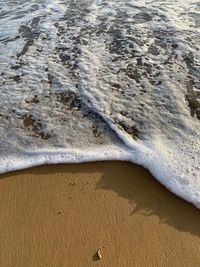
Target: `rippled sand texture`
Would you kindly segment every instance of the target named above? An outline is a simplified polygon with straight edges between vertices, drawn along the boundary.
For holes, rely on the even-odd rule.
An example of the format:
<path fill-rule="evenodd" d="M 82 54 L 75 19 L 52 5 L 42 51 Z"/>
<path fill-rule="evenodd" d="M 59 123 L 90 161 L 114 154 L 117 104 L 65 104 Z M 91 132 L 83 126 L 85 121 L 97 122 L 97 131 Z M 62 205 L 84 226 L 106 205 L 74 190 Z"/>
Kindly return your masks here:
<path fill-rule="evenodd" d="M 184 1 L 99 1 L 55 1 L 51 0 L 11 1 L 1 1 L 0 14 L 0 50 L 1 96 L 0 115 L 1 153 L 0 160 L 2 172 L 45 163 L 89 161 L 104 159 L 125 159 L 144 165 L 155 177 L 172 191 L 200 207 L 200 123 L 200 106 L 199 102 L 200 94 L 200 6 L 197 0 Z"/>

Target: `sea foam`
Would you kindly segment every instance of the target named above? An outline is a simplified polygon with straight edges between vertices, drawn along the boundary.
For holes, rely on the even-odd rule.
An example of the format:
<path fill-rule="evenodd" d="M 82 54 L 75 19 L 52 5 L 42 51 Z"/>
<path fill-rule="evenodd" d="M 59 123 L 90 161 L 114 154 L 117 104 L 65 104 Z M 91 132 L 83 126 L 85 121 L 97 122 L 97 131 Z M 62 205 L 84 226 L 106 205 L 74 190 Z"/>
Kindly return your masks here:
<path fill-rule="evenodd" d="M 185 2 L 181 1 L 121 1 L 86 0 L 72 1 L 66 0 L 54 1 L 50 0 L 14 1 L 3 0 L 0 9 L 0 83 L 1 89 L 0 126 L 1 140 L 0 169 L 1 173 L 43 164 L 70 162 L 83 162 L 101 160 L 127 160 L 144 166 L 166 187 L 179 196 L 200 207 L 200 49 L 200 1 L 192 0 Z"/>

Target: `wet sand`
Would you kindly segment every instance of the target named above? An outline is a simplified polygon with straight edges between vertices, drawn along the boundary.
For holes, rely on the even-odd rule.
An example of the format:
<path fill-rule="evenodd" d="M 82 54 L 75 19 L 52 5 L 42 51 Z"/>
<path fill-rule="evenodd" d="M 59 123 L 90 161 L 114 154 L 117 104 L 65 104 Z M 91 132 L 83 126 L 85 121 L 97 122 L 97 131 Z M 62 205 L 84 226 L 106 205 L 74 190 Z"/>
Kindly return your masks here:
<path fill-rule="evenodd" d="M 157 182 L 147 171 L 142 168 L 126 162 L 99 162 L 99 163 L 55 165 L 38 167 L 18 172 L 1 175 L 0 184 L 0 266 L 7 267 L 29 266 L 40 267 L 46 266 L 50 267 L 87 266 L 125 266 L 129 267 L 136 266 L 200 266 L 200 211 L 191 205 L 173 195 Z M 99 250 L 101 259 L 95 254 Z"/>

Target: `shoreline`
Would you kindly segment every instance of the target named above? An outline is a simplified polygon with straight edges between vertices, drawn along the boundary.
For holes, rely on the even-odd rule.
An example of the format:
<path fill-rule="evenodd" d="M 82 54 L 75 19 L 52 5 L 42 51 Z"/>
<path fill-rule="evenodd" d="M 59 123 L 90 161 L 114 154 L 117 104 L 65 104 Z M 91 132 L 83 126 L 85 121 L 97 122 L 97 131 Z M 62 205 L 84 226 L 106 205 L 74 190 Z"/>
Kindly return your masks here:
<path fill-rule="evenodd" d="M 46 165 L 0 175 L 0 262 L 0 266 L 53 266 L 178 266 L 198 266 L 200 262 L 200 211 L 191 204 L 177 197 L 155 180 L 148 171 L 141 167 L 128 162 L 111 161 L 107 162 L 101 162 L 70 164 Z M 100 261 L 96 254 L 99 248 L 102 256 Z"/>

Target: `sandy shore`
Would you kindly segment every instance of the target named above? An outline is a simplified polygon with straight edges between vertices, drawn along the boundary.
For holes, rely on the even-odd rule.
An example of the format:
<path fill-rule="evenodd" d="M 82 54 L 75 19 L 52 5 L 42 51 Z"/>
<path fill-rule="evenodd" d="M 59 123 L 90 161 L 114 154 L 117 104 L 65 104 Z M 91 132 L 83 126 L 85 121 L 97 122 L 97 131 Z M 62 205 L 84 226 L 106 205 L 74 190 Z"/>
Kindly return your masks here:
<path fill-rule="evenodd" d="M 136 266 L 200 266 L 200 211 L 173 195 L 158 183 L 154 179 L 147 171 L 142 168 L 129 163 L 115 162 L 102 162 L 89 164 L 44 166 L 2 175 L 0 181 L 0 266 L 5 267 L 38 267 L 46 266 L 50 267 L 87 266 L 125 266 L 129 267 Z M 102 257 L 100 260 L 95 253 L 99 250 Z"/>

